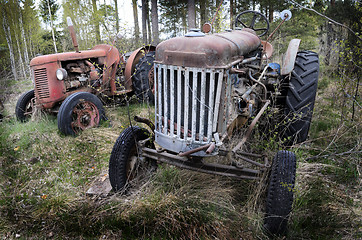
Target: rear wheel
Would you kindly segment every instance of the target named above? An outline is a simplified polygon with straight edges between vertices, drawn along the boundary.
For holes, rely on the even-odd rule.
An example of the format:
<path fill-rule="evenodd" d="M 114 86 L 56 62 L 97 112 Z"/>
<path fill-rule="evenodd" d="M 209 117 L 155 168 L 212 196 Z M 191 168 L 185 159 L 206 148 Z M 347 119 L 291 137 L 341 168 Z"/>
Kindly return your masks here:
<path fill-rule="evenodd" d="M 99 98 L 92 94 L 87 92 L 80 92 L 70 95 L 61 105 L 58 114 L 58 128 L 63 134 L 68 135 L 75 135 L 86 129 L 98 126 L 100 122 L 105 116 L 103 105 L 99 99 Z"/>
<path fill-rule="evenodd" d="M 133 86 L 135 93 L 138 98 L 140 102 L 148 102 L 154 104 L 154 78 L 153 67 L 154 63 L 155 53 L 153 50 L 152 52 L 148 52 L 145 56 L 140 59 L 135 68 L 135 73 L 132 79 L 133 79 Z"/>
<path fill-rule="evenodd" d="M 150 138 L 151 135 L 146 129 L 135 126 L 126 129 L 121 133 L 116 142 L 112 150 L 111 156 L 109 162 L 109 177 L 112 188 L 116 191 L 126 191 L 130 187 L 135 185 L 140 179 L 144 179 L 147 175 L 149 173 L 155 170 L 157 166 L 155 161 L 145 158 L 140 156 L 140 150 L 137 142 L 144 139 Z M 148 147 L 154 148 L 154 146 L 151 139 L 145 143 L 145 146 Z"/>
<path fill-rule="evenodd" d="M 26 92 L 20 96 L 16 105 L 15 112 L 16 116 L 19 121 L 24 122 L 31 118 L 34 108 L 34 103 L 35 97 L 34 90 L 29 90 L 31 91 Z"/>
<path fill-rule="evenodd" d="M 296 167 L 296 157 L 294 153 L 284 150 L 277 153 L 273 161 L 271 170 L 266 202 L 266 213 L 264 221 L 264 226 L 268 234 L 279 235 L 286 233 L 287 227 L 288 218 L 292 208 L 294 188 L 295 181 Z"/>
<path fill-rule="evenodd" d="M 308 135 L 317 91 L 317 86 L 319 70 L 319 61 L 317 53 L 310 51 L 302 51 L 297 54 L 294 70 L 292 72 L 286 94 L 284 114 L 286 123 L 283 130 L 283 137 L 285 140 L 286 145 L 291 145 L 295 143 L 300 143 L 306 140 Z"/>

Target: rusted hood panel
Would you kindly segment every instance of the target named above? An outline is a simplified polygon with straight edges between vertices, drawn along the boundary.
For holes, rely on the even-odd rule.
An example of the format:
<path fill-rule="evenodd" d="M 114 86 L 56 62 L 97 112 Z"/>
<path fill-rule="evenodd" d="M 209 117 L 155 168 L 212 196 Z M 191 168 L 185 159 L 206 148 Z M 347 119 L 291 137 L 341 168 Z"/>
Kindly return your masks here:
<path fill-rule="evenodd" d="M 105 57 L 109 51 L 116 48 L 109 45 L 101 44 L 103 45 L 98 45 L 93 48 L 90 50 L 83 51 L 79 52 L 70 52 L 53 54 L 35 57 L 30 62 L 30 66 L 34 66 L 52 62 L 62 61 L 75 60 L 92 58 L 99 57 Z"/>
<path fill-rule="evenodd" d="M 190 67 L 224 68 L 230 67 L 230 65 L 242 60 L 242 56 L 258 48 L 261 43 L 259 37 L 252 33 L 242 30 L 232 30 L 234 31 L 217 34 L 207 35 L 200 37 L 178 37 L 170 39 L 161 43 L 157 46 L 156 53 L 155 62 L 163 64 Z"/>

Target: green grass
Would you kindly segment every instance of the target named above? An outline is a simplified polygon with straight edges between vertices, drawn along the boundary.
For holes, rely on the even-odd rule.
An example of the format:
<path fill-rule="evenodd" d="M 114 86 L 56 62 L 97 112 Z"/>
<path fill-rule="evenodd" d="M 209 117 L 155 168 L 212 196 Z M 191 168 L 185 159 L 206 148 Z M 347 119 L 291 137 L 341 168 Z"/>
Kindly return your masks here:
<path fill-rule="evenodd" d="M 133 116 L 137 115 L 154 119 L 153 107 L 138 104 L 134 99 L 128 107 L 110 106 L 105 109 L 109 120 L 97 128 L 87 130 L 75 138 L 60 134 L 57 127 L 57 120 L 55 116 L 44 115 L 26 123 L 18 123 L 12 114 L 15 101 L 6 102 L 6 112 L 8 116 L 0 125 L 0 237 L 14 239 L 18 233 L 21 239 L 43 239 L 49 237 L 56 239 L 72 238 L 101 239 L 267 239 L 262 230 L 265 189 L 265 182 L 241 181 L 183 170 L 164 164 L 160 164 L 157 171 L 143 185 L 124 196 L 115 194 L 105 197 L 88 196 L 86 192 L 96 178 L 107 172 L 109 157 L 114 143 L 122 130 L 129 126 L 129 111 L 133 125 L 147 127 L 133 121 Z M 361 141 L 360 137 L 361 127 L 357 122 L 341 122 L 340 111 L 335 106 L 330 82 L 322 85 L 316 103 L 309 139 L 306 143 L 294 146 L 290 149 L 296 153 L 298 159 L 297 182 L 294 202 L 287 239 L 357 239 L 362 237 L 358 220 L 361 219 L 360 179 L 361 153 L 337 155 L 347 151 L 359 152 Z M 254 136 L 263 140 L 247 147 L 272 157 L 281 146 L 276 135 L 266 133 L 261 129 L 255 129 Z"/>

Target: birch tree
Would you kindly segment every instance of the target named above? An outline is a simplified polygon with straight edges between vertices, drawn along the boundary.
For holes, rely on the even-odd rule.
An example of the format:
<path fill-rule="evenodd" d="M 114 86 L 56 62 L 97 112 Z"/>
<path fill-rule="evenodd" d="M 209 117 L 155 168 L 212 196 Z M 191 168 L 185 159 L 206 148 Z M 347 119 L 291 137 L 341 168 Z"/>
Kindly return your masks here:
<path fill-rule="evenodd" d="M 54 22 L 57 18 L 57 12 L 60 8 L 60 7 L 56 2 L 56 0 L 42 0 L 40 3 L 41 16 L 44 22 L 45 23 L 50 25 L 51 29 L 52 36 L 54 48 L 55 52 L 57 52 L 56 40 L 55 35 L 55 31 Z"/>

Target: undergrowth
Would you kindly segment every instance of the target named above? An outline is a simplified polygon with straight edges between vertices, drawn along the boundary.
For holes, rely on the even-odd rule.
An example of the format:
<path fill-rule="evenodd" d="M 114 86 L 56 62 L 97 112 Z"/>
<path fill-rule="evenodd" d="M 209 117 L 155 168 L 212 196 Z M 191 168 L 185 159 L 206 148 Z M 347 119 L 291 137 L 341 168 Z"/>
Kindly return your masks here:
<path fill-rule="evenodd" d="M 56 116 L 43 115 L 26 123 L 18 123 L 12 115 L 14 105 L 13 101 L 5 103 L 7 116 L 0 124 L 0 236 L 5 239 L 23 238 L 90 239 L 267 239 L 262 230 L 265 190 L 265 182 L 251 181 L 241 181 L 183 170 L 161 163 L 157 170 L 146 183 L 124 196 L 113 193 L 107 196 L 91 196 L 86 194 L 93 181 L 107 173 L 109 156 L 115 141 L 122 130 L 129 126 L 128 110 L 131 117 L 138 115 L 154 119 L 152 107 L 131 103 L 128 108 L 115 106 L 105 108 L 109 121 L 94 129 L 88 129 L 75 138 L 61 135 L 58 130 Z M 361 161 L 361 130 L 360 121 L 342 121 L 339 111 L 334 107 L 333 84 L 328 82 L 322 84 L 316 103 L 309 139 L 306 143 L 295 145 L 290 149 L 296 153 L 298 160 L 297 177 L 294 202 L 287 239 L 355 239 L 362 238 L 360 226 L 361 212 Z M 270 158 L 282 147 L 276 135 L 257 130 L 254 136 L 264 136 L 265 140 L 257 142 L 249 148 L 266 153 Z"/>

